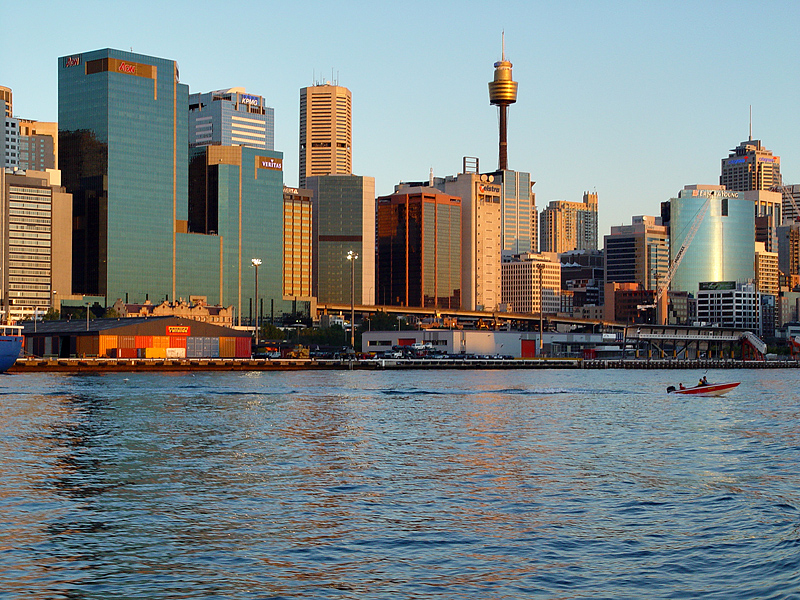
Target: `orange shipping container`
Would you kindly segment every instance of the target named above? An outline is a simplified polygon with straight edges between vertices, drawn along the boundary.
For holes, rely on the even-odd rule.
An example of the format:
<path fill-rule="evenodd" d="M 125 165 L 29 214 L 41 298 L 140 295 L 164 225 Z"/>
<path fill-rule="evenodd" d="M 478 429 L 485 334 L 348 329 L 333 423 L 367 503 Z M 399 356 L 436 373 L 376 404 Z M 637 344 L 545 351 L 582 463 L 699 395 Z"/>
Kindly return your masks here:
<path fill-rule="evenodd" d="M 153 347 L 153 336 L 135 336 L 135 348 L 149 348 Z"/>
<path fill-rule="evenodd" d="M 222 358 L 234 358 L 236 355 L 236 338 L 226 337 L 221 337 L 219 340 L 219 356 Z"/>
<path fill-rule="evenodd" d="M 185 336 L 169 336 L 169 348 L 186 348 L 187 342 L 186 343 L 187 337 Z"/>
<path fill-rule="evenodd" d="M 170 348 L 170 340 L 169 336 L 153 336 L 153 342 L 152 347 L 157 348 Z"/>
<path fill-rule="evenodd" d="M 117 347 L 117 336 L 111 335 L 100 335 L 99 338 L 99 348 L 98 355 L 112 357 L 114 353 L 110 353 L 109 350 L 115 350 Z"/>

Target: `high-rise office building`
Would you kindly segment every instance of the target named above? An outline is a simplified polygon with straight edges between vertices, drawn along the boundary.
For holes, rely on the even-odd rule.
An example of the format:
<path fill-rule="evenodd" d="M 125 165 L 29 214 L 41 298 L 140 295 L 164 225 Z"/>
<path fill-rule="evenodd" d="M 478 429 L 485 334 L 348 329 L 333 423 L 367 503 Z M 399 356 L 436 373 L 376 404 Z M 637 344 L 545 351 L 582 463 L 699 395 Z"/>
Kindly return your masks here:
<path fill-rule="evenodd" d="M 73 195 L 74 219 L 73 242 L 73 288 L 77 293 L 105 296 L 108 305 L 120 298 L 135 302 L 175 299 L 177 286 L 177 233 L 187 232 L 188 106 L 188 86 L 179 83 L 178 67 L 175 61 L 111 49 L 105 49 L 58 58 L 59 112 L 59 161 L 65 186 Z"/>
<path fill-rule="evenodd" d="M 543 252 L 563 253 L 572 250 L 596 250 L 598 239 L 598 197 L 596 193 L 585 192 L 581 203 L 559 200 L 550 202 L 540 215 L 540 247 Z"/>
<path fill-rule="evenodd" d="M 669 269 L 669 236 L 667 228 L 661 224 L 661 217 L 647 216 L 633 216 L 631 225 L 621 226 L 612 226 L 610 235 L 604 236 L 605 263 L 605 282 L 637 283 L 647 290 L 656 290 L 659 281 L 666 277 Z"/>
<path fill-rule="evenodd" d="M 3 242 L 0 251 L 0 306 L 4 315 L 18 320 L 44 314 L 52 305 L 56 294 L 70 294 L 71 284 L 72 197 L 60 186 L 60 172 L 55 170 L 15 172 L 0 169 L 0 238 Z"/>
<path fill-rule="evenodd" d="M 524 313 L 544 313 L 555 314 L 561 310 L 561 264 L 558 257 L 555 253 L 525 253 L 520 255 L 503 258 L 502 269 L 503 301 L 508 307 L 510 311 Z"/>
<path fill-rule="evenodd" d="M 701 282 L 730 281 L 745 283 L 754 278 L 755 241 L 754 207 L 752 200 L 745 199 L 742 192 L 725 190 L 723 186 L 711 185 L 689 185 L 680 191 L 677 198 L 673 198 L 662 206 L 662 220 L 670 229 L 670 261 L 674 261 L 685 242 L 688 234 L 701 216 L 703 217 L 690 244 L 683 252 L 683 257 L 672 279 L 670 286 L 672 290 L 686 291 L 696 295 Z M 708 207 L 704 215 L 701 210 L 708 201 Z"/>
<path fill-rule="evenodd" d="M 461 307 L 461 199 L 426 186 L 405 188 L 389 196 L 379 197 L 377 201 L 377 251 L 378 257 L 377 280 L 378 288 L 377 303 L 382 305 L 445 308 L 455 309 Z"/>
<path fill-rule="evenodd" d="M 244 319 L 252 323 L 257 313 L 261 316 L 288 311 L 289 304 L 283 301 L 284 281 L 283 267 L 284 245 L 284 225 L 283 158 L 281 153 L 240 146 L 213 146 L 194 147 L 190 152 L 187 232 L 178 232 L 178 297 L 206 296 L 210 304 L 234 305 L 237 325 Z M 252 262 L 254 258 L 262 261 L 257 272 Z M 255 294 L 256 272 L 258 276 L 258 299 Z"/>
<path fill-rule="evenodd" d="M 54 122 L 43 122 L 24 119 L 18 119 L 19 131 L 19 168 L 25 170 L 44 171 L 48 169 L 58 169 L 57 156 L 58 124 Z"/>
<path fill-rule="evenodd" d="M 794 184 L 792 185 L 786 185 L 779 188 L 773 188 L 774 191 L 779 191 L 782 195 L 782 224 L 787 224 L 800 221 L 800 185 Z"/>
<path fill-rule="evenodd" d="M 374 305 L 375 294 L 375 180 L 371 177 L 350 175 L 309 176 L 306 180 L 306 188 L 313 191 L 312 210 L 312 228 L 313 294 L 320 303 L 334 303 L 349 304 L 351 297 L 351 265 L 347 258 L 348 251 L 352 251 L 359 255 L 355 263 L 355 287 L 354 294 L 355 304 Z"/>
<path fill-rule="evenodd" d="M 12 116 L 11 95 L 11 90 L 8 88 L 0 88 L 0 110 L 3 114 L 3 127 L 0 133 L 0 168 L 4 169 L 8 168 L 12 169 L 19 168 L 19 120 Z"/>
<path fill-rule="evenodd" d="M 800 284 L 800 223 L 794 222 L 779 227 L 777 231 L 778 243 L 779 270 L 786 282 L 786 287 L 793 289 L 796 285 Z"/>
<path fill-rule="evenodd" d="M 765 243 L 756 241 L 755 246 L 755 282 L 759 293 L 767 295 L 777 296 L 779 291 L 779 258 L 777 252 L 770 252 L 765 249 Z"/>
<path fill-rule="evenodd" d="M 499 309 L 502 302 L 502 242 L 503 238 L 502 199 L 503 188 L 492 174 L 480 174 L 476 172 L 463 172 L 455 176 L 434 179 L 430 184 L 447 194 L 462 198 L 462 227 L 461 231 L 462 259 L 461 305 L 466 310 L 484 310 L 491 311 Z"/>
<path fill-rule="evenodd" d="M 783 223 L 782 212 L 782 198 L 780 192 L 760 190 L 742 192 L 743 199 L 753 202 L 755 219 L 755 241 L 764 243 L 766 252 L 777 252 L 777 227 Z"/>
<path fill-rule="evenodd" d="M 263 96 L 247 94 L 245 88 L 237 87 L 206 93 L 194 93 L 189 96 L 189 147 L 212 145 L 221 145 L 226 146 L 241 145 L 266 150 L 274 150 L 274 109 L 266 106 Z"/>
<path fill-rule="evenodd" d="M 341 175 L 352 175 L 352 103 L 350 90 L 344 87 L 326 83 L 300 89 L 299 161 L 299 187 L 305 189 L 307 177 L 336 174 Z"/>
<path fill-rule="evenodd" d="M 770 190 L 773 186 L 781 185 L 780 162 L 780 157 L 774 155 L 762 145 L 760 140 L 755 140 L 751 138 L 730 151 L 729 156 L 721 160 L 721 169 L 720 184 L 731 190 L 741 191 Z"/>
<path fill-rule="evenodd" d="M 13 94 L 12 89 L 4 86 L 0 86 L 0 103 L 4 103 L 3 110 L 4 115 L 9 118 L 13 116 Z"/>
<path fill-rule="evenodd" d="M 283 238 L 284 242 L 283 251 L 283 296 L 308 301 L 312 298 L 312 271 L 313 267 L 311 254 L 312 242 L 312 191 L 303 189 L 284 187 Z"/>
<path fill-rule="evenodd" d="M 504 170 L 493 173 L 495 183 L 499 183 L 502 188 L 501 204 L 502 222 L 502 256 L 510 256 L 530 253 L 538 250 L 537 220 L 538 216 L 535 201 L 535 195 L 532 191 L 532 186 L 530 173 L 510 170 Z"/>

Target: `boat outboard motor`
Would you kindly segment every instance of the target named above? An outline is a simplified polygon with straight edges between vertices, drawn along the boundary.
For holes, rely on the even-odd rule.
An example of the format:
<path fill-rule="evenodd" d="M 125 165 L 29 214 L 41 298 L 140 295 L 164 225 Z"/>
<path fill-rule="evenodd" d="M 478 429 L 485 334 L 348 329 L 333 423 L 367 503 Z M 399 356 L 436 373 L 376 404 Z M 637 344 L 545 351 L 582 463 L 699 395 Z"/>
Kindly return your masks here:
<path fill-rule="evenodd" d="M 669 386 L 666 391 L 668 392 L 666 393 L 672 393 L 677 389 L 673 386 Z"/>

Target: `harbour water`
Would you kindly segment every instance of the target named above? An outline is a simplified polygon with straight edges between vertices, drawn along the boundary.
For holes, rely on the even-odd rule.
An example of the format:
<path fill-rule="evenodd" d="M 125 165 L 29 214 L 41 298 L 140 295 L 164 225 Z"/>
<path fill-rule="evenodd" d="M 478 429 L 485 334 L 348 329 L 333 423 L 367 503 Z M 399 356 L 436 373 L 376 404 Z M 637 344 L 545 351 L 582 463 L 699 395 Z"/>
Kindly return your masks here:
<path fill-rule="evenodd" d="M 0 598 L 96 599 L 105 598 L 333 598 L 337 599 L 456 598 L 714 598 L 800 599 L 800 376 L 796 369 L 708 371 L 710 381 L 741 379 L 742 385 L 724 398 L 687 398 L 664 394 L 667 385 L 693 384 L 703 371 L 347 371 L 216 373 L 25 374 L 0 376 Z"/>

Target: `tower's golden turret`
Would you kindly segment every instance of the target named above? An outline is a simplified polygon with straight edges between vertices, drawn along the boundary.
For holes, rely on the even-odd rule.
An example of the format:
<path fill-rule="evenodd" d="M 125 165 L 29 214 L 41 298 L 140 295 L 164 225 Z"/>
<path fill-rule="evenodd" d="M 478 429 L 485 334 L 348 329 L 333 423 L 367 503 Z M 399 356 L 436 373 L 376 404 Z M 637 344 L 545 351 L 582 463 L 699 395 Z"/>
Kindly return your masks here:
<path fill-rule="evenodd" d="M 516 102 L 517 96 L 518 83 L 512 80 L 512 63 L 504 58 L 501 61 L 494 63 L 495 70 L 494 75 L 494 80 L 489 83 L 489 91 L 490 103 L 494 105 L 508 105 Z"/>
<path fill-rule="evenodd" d="M 518 83 L 512 80 L 512 62 L 505 60 L 504 45 L 504 33 L 501 60 L 495 63 L 494 80 L 488 84 L 489 90 L 490 104 L 498 106 L 500 116 L 499 129 L 499 170 L 507 170 L 507 116 L 508 106 L 516 102 Z"/>

